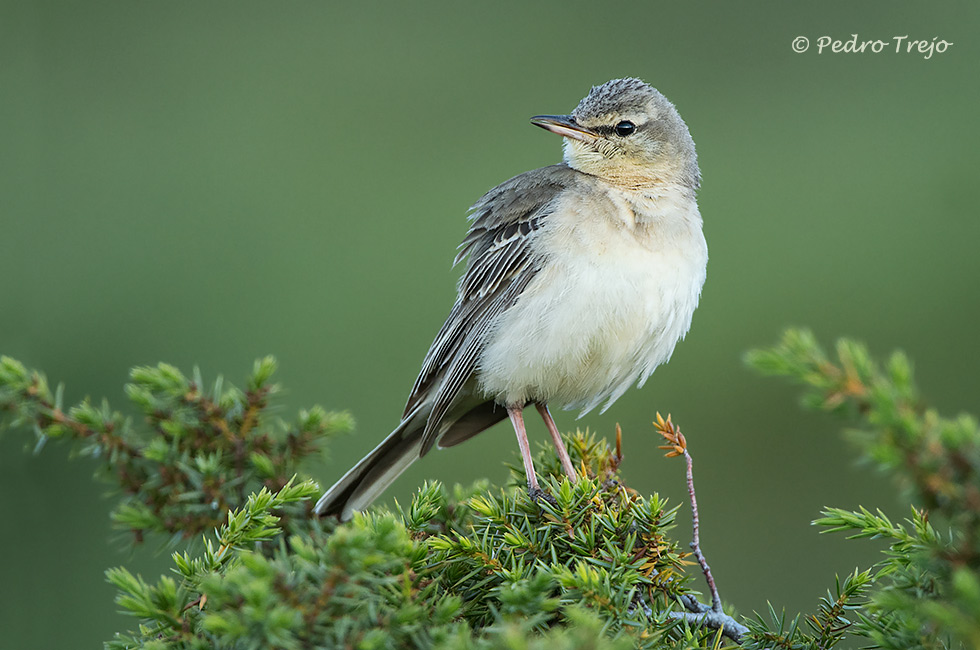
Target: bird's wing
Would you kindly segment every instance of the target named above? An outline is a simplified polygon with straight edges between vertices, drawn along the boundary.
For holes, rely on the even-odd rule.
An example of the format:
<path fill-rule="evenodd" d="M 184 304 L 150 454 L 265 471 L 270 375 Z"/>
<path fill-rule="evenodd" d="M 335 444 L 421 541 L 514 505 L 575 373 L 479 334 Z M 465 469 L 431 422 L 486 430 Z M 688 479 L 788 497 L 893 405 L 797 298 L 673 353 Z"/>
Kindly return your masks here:
<path fill-rule="evenodd" d="M 423 400 L 432 399 L 432 406 L 423 435 L 422 454 L 426 453 L 436 441 L 441 423 L 472 374 L 488 333 L 498 315 L 514 304 L 536 273 L 543 261 L 530 245 L 536 231 L 543 227 L 554 208 L 556 197 L 579 173 L 562 164 L 533 171 L 516 177 L 491 190 L 472 207 L 470 214 L 471 225 L 454 263 L 467 259 L 466 268 L 459 282 L 457 299 L 448 318 L 428 351 L 406 407 L 406 414 L 412 412 Z"/>

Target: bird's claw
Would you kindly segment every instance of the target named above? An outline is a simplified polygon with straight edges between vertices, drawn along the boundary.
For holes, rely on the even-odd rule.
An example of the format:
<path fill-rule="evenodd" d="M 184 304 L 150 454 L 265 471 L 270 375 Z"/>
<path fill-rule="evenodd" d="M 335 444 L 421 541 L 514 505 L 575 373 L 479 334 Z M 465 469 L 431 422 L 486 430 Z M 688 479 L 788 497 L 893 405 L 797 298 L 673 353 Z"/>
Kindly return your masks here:
<path fill-rule="evenodd" d="M 557 507 L 558 503 L 554 497 L 537 486 L 533 486 L 529 484 L 528 487 L 528 495 L 533 502 L 538 503 L 540 499 L 546 501 L 553 506 Z"/>

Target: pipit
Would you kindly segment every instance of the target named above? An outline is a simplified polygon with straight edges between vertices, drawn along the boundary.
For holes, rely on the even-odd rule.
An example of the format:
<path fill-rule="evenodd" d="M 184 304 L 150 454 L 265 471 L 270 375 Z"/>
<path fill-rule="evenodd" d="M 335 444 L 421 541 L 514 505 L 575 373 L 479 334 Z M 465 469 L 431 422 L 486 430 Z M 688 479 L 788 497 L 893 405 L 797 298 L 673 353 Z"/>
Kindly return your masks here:
<path fill-rule="evenodd" d="M 656 89 L 637 79 L 625 77 L 594 87 L 569 116 L 535 116 L 530 122 L 563 137 L 565 162 L 520 174 L 489 191 L 470 208 L 470 227 L 454 262 L 466 261 L 454 306 L 427 353 L 398 427 L 324 494 L 315 507 L 318 515 L 337 514 L 344 520 L 376 499 L 410 464 L 436 446 L 449 447 L 465 441 L 509 416 L 515 429 L 530 491 L 540 492 L 523 420 L 523 407 L 533 403 L 547 425 L 564 470 L 573 482 L 578 475 L 548 409 L 549 405 L 588 411 L 603 403 L 603 411 L 635 383 L 642 385 L 657 366 L 667 361 L 689 329 L 706 274 L 707 248 L 695 195 L 701 182 L 693 139 L 674 106 Z"/>

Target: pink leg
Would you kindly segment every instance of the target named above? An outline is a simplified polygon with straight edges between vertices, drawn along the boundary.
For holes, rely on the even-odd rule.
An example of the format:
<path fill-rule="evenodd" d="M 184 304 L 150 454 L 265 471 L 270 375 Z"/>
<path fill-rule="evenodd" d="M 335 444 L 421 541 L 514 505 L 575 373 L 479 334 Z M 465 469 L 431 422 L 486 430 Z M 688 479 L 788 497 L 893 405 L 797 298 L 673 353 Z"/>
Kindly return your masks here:
<path fill-rule="evenodd" d="M 534 468 L 523 419 L 523 406 L 518 407 L 507 407 L 507 411 L 515 430 L 528 482 L 529 491 L 534 492 L 540 491 Z"/>
<path fill-rule="evenodd" d="M 536 407 L 544 421 L 552 438 L 555 447 L 563 468 L 566 474 L 574 485 L 577 481 L 578 475 L 572 463 L 564 443 L 549 411 L 546 404 L 536 403 Z"/>

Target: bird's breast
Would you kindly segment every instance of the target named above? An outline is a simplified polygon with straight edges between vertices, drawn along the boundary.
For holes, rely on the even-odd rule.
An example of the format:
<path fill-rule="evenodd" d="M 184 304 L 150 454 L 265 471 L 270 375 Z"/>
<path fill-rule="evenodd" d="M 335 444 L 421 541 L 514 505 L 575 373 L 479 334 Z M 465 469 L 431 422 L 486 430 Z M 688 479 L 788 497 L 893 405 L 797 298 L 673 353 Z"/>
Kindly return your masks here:
<path fill-rule="evenodd" d="M 483 392 L 501 402 L 511 404 L 539 401 L 587 411 L 604 402 L 610 404 L 635 382 L 642 381 L 659 365 L 669 358 L 678 340 L 688 331 L 705 277 L 707 252 L 696 204 L 692 196 L 679 192 L 655 198 L 638 198 L 630 194 L 611 192 L 601 196 L 571 194 L 560 203 L 532 245 L 540 269 L 516 303 L 498 317 L 479 358 L 477 377 Z"/>

